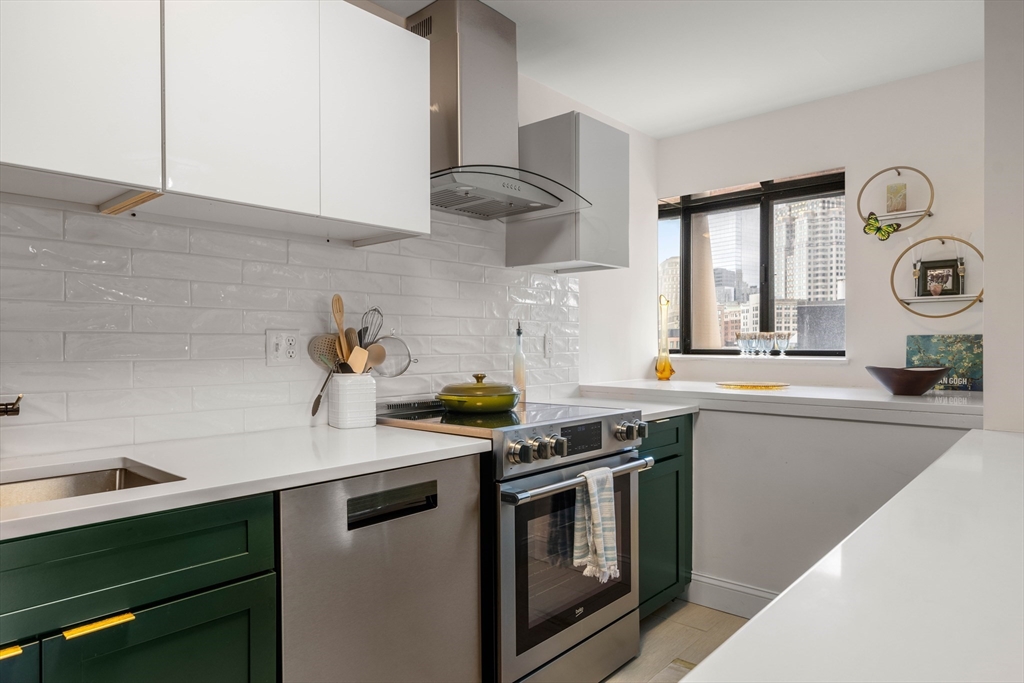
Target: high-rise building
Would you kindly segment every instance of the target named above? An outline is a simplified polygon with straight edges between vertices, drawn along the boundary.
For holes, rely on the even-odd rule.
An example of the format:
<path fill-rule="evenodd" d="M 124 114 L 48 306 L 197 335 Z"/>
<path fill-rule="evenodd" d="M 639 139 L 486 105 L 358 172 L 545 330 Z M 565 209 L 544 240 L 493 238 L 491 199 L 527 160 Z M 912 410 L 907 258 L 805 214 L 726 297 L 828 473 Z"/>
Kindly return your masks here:
<path fill-rule="evenodd" d="M 679 298 L 681 294 L 680 279 L 680 261 L 678 255 L 663 260 L 659 265 L 659 292 L 669 299 L 668 320 L 668 340 L 670 349 L 679 349 L 680 325 L 680 305 Z"/>

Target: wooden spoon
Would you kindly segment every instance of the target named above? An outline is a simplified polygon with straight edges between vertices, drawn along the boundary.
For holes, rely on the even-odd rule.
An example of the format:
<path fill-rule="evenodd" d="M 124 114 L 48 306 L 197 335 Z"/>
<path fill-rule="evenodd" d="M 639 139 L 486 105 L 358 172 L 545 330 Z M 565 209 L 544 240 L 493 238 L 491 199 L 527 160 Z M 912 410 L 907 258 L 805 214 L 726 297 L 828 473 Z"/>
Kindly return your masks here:
<path fill-rule="evenodd" d="M 386 358 L 386 350 L 382 345 L 374 343 L 367 348 L 368 357 L 365 370 L 366 373 L 372 368 L 384 362 Z"/>
<path fill-rule="evenodd" d="M 345 329 L 344 336 L 345 340 L 350 351 L 355 348 L 361 346 L 358 339 L 358 332 L 352 327 Z"/>
<path fill-rule="evenodd" d="M 338 328 L 341 353 L 338 354 L 342 359 L 347 361 L 350 351 L 344 333 L 345 328 L 344 323 L 344 304 L 342 298 L 339 294 L 335 294 L 332 299 L 332 310 L 335 322 Z"/>

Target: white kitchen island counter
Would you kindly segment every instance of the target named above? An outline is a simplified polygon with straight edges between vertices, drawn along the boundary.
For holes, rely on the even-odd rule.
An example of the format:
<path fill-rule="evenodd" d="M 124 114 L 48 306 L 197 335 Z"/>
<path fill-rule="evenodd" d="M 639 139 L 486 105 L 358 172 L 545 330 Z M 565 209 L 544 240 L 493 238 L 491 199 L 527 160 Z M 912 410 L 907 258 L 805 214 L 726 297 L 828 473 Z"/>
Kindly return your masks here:
<path fill-rule="evenodd" d="M 183 480 L 96 494 L 0 508 L 0 541 L 9 539 L 183 507 L 356 476 L 490 451 L 489 440 L 386 427 L 335 429 L 324 425 L 104 448 L 52 454 L 7 458 L 0 462 L 0 483 L 125 466 L 127 459 L 177 475 Z"/>
<path fill-rule="evenodd" d="M 1024 435 L 989 431 L 972 431 L 944 454 L 685 677 L 685 683 L 737 681 L 1024 681 Z"/>

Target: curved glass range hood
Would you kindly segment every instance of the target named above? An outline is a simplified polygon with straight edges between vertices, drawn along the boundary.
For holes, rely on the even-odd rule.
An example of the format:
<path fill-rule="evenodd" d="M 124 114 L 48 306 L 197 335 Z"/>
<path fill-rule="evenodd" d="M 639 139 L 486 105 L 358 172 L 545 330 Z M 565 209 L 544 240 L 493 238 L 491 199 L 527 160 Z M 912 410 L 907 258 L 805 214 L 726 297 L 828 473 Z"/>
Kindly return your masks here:
<path fill-rule="evenodd" d="M 521 169 L 494 165 L 463 165 L 431 173 L 431 207 L 437 210 L 480 219 L 498 219 L 530 212 L 545 210 L 545 216 L 574 212 L 591 207 L 591 203 L 571 189 L 547 177 Z"/>

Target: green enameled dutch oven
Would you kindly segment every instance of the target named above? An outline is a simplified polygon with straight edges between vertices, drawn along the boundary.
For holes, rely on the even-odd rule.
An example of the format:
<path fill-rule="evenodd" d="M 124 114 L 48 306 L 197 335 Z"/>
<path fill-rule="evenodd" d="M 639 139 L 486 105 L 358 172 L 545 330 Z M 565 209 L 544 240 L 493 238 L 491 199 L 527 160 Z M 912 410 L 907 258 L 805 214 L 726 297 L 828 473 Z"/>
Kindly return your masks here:
<path fill-rule="evenodd" d="M 520 397 L 520 391 L 515 387 L 509 384 L 485 382 L 486 374 L 474 374 L 475 383 L 457 383 L 446 385 L 436 396 L 437 400 L 441 401 L 447 410 L 458 412 L 488 413 L 509 411 L 517 405 Z"/>

